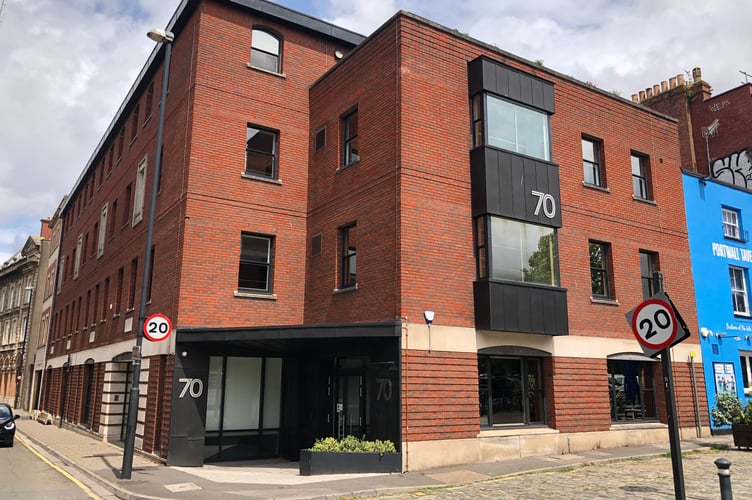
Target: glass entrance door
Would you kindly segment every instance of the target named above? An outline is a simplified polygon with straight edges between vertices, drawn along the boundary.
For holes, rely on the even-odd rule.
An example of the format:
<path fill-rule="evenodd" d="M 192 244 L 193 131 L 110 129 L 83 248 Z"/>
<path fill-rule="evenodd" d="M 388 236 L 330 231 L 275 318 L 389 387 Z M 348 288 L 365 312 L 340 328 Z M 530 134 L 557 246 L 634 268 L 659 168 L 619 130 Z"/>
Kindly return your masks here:
<path fill-rule="evenodd" d="M 335 405 L 334 412 L 335 416 L 334 420 L 335 426 L 333 435 L 339 439 L 349 435 L 361 438 L 365 434 L 364 417 L 364 376 L 356 374 L 338 374 L 335 379 Z"/>

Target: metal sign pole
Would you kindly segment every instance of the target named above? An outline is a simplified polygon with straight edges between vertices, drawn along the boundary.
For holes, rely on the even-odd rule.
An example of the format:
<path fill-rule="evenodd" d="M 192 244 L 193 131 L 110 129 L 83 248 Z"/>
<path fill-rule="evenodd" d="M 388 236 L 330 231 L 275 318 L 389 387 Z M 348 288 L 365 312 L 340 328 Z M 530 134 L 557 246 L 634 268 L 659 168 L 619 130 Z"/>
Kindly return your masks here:
<path fill-rule="evenodd" d="M 670 345 L 661 351 L 661 358 L 663 375 L 670 445 L 674 485 L 675 495 L 676 500 L 685 500 L 685 489 L 680 441 L 675 400 Z M 654 272 L 653 276 L 654 292 L 657 293 L 663 290 L 663 277 L 661 272 Z"/>

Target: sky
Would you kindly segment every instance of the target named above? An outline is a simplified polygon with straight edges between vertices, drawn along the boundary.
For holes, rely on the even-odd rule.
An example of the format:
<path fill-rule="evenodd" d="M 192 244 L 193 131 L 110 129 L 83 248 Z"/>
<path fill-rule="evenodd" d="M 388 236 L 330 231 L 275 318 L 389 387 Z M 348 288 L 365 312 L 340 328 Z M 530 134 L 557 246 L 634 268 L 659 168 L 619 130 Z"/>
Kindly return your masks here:
<path fill-rule="evenodd" d="M 0 0 L 0 265 L 21 249 L 30 235 L 40 235 L 41 220 L 53 216 L 64 195 L 68 195 L 155 45 L 144 35 L 152 27 L 165 28 L 180 0 Z M 631 95 L 682 73 L 689 82 L 693 67 L 702 67 L 703 79 L 711 84 L 716 95 L 744 83 L 742 71 L 752 74 L 752 30 L 747 19 L 752 19 L 752 2 L 734 0 L 339 0 L 277 0 L 279 4 L 367 36 L 399 10 L 408 11 L 532 61 L 542 61 L 545 66 L 629 99 Z"/>

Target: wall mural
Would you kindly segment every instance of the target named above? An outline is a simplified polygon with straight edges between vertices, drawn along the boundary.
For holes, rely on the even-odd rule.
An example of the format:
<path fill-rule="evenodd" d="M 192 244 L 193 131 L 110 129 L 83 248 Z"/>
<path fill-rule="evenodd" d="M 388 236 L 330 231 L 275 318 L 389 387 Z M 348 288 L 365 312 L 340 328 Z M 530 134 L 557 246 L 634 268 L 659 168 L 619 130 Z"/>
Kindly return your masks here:
<path fill-rule="evenodd" d="M 732 153 L 725 157 L 714 160 L 711 167 L 711 175 L 714 179 L 746 189 L 752 189 L 752 147 Z"/>

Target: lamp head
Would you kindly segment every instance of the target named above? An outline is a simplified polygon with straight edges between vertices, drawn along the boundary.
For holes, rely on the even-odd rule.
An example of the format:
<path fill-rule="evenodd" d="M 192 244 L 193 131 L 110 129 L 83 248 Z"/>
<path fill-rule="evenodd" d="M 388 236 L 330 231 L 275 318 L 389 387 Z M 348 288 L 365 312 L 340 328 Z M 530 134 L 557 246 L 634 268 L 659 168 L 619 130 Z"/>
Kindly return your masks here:
<path fill-rule="evenodd" d="M 153 28 L 147 32 L 147 37 L 156 42 L 161 43 L 165 42 L 170 43 L 174 41 L 174 33 L 161 29 Z"/>
<path fill-rule="evenodd" d="M 425 311 L 424 312 L 424 316 L 426 323 L 430 325 L 433 321 L 434 317 L 434 311 L 431 311 L 427 310 Z"/>

